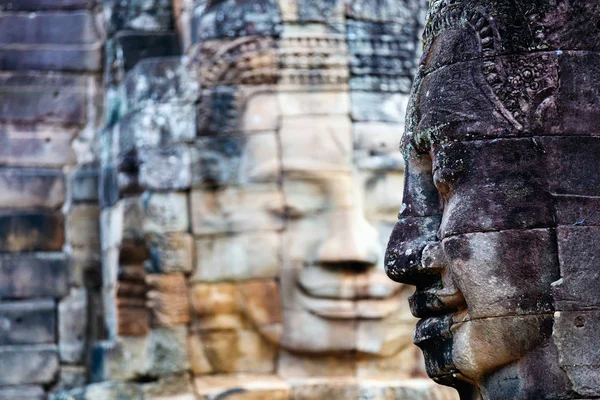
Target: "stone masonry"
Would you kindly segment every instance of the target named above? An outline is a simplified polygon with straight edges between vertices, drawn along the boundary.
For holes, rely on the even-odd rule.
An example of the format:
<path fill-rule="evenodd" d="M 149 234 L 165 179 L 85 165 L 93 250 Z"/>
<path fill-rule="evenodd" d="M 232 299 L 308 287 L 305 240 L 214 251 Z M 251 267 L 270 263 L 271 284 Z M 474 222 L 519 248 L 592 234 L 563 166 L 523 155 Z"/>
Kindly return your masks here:
<path fill-rule="evenodd" d="M 426 6 L 418 0 L 216 0 L 0 0 L 0 141 L 1 228 L 0 293 L 0 400 L 9 399 L 195 399 L 454 399 L 453 392 L 426 381 L 421 355 L 411 342 L 414 323 L 405 301 L 412 289 L 387 280 L 383 266 L 383 252 L 401 203 L 395 194 L 403 187 L 404 162 L 396 147 L 420 50 L 419 36 Z"/>

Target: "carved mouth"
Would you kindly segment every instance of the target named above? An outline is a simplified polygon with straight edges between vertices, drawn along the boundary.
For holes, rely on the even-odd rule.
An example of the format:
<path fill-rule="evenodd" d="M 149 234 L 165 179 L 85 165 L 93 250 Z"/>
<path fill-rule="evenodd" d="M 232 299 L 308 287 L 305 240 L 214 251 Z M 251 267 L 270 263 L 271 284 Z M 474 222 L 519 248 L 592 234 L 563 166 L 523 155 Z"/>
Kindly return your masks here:
<path fill-rule="evenodd" d="M 403 305 L 403 300 L 400 294 L 396 294 L 390 297 L 383 299 L 350 299 L 313 297 L 306 293 L 302 289 L 298 288 L 297 293 L 298 300 L 304 308 L 311 312 L 324 318 L 333 319 L 381 319 L 386 317 L 395 312 L 399 311 Z"/>
<path fill-rule="evenodd" d="M 318 265 L 310 265 L 303 268 L 299 272 L 297 278 L 297 298 L 304 308 L 313 313 L 324 318 L 333 319 L 382 319 L 395 312 L 399 311 L 404 305 L 405 300 L 400 292 L 403 286 L 390 280 L 383 272 L 368 268 L 335 268 Z"/>
<path fill-rule="evenodd" d="M 413 295 L 409 297 L 409 303 L 412 314 L 418 318 L 425 318 L 440 317 L 455 313 L 465 304 L 463 296 L 459 292 L 440 289 L 432 290 L 421 290 L 417 289 Z"/>

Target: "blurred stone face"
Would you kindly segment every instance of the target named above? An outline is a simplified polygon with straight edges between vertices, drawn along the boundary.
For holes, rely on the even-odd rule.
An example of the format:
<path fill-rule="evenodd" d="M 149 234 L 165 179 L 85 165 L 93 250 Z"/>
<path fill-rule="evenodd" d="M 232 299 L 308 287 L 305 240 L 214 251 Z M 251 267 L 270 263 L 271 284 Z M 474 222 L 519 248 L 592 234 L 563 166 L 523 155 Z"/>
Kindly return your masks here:
<path fill-rule="evenodd" d="M 586 48 L 592 44 L 567 29 L 562 32 L 560 20 L 581 20 L 580 9 L 565 1 L 561 11 L 537 4 L 525 25 L 538 29 L 535 37 L 521 31 L 517 16 L 510 14 L 508 2 L 487 9 L 475 7 L 476 0 L 458 4 L 441 1 L 432 3 L 430 25 L 426 30 L 427 43 L 408 113 L 408 128 L 403 143 L 406 165 L 405 193 L 399 220 L 390 239 L 386 257 L 386 269 L 391 279 L 416 286 L 416 292 L 410 299 L 412 313 L 421 319 L 415 331 L 415 342 L 424 352 L 429 375 L 441 383 L 460 387 L 473 385 L 482 398 L 502 398 L 513 392 L 517 398 L 549 398 L 566 395 L 568 385 L 594 380 L 564 358 L 573 344 L 567 337 L 564 311 L 584 310 L 590 304 L 584 295 L 591 287 L 565 296 L 565 281 L 571 290 L 580 283 L 586 266 L 571 267 L 564 255 L 573 254 L 573 233 L 585 241 L 588 233 L 566 225 L 587 225 L 594 213 L 596 170 L 588 174 L 586 167 L 597 147 L 596 130 L 589 125 L 598 117 L 598 84 L 584 65 L 597 64 L 583 52 L 553 50 L 522 54 L 526 50 L 543 44 L 549 48 Z M 530 374 L 543 373 L 553 378 L 532 384 Z M 580 7 L 590 10 L 598 6 L 588 2 Z M 463 15 L 460 20 L 447 16 Z"/>
<path fill-rule="evenodd" d="M 314 93 L 297 90 L 290 93 L 253 92 L 244 105 L 249 115 L 272 104 L 283 106 L 279 136 L 261 129 L 239 136 L 206 136 L 198 142 L 193 164 L 197 167 L 192 173 L 201 189 L 191 191 L 193 229 L 196 236 L 197 265 L 193 280 L 201 283 L 228 281 L 242 282 L 255 280 L 275 282 L 276 277 L 281 291 L 271 291 L 271 302 L 279 302 L 278 315 L 271 318 L 268 339 L 292 351 L 303 353 L 358 352 L 376 356 L 389 357 L 410 346 L 413 321 L 404 302 L 407 294 L 403 286 L 388 280 L 383 267 L 383 251 L 400 202 L 388 194 L 402 186 L 403 164 L 401 156 L 396 150 L 397 126 L 372 123 L 352 124 L 348 115 L 343 113 L 349 102 L 346 92 Z M 241 312 L 247 320 L 242 329 L 263 328 L 242 306 Z M 309 106 L 319 111 L 318 104 L 335 109 L 322 111 L 320 115 L 302 115 Z M 270 121 L 247 121 L 266 128 Z"/>

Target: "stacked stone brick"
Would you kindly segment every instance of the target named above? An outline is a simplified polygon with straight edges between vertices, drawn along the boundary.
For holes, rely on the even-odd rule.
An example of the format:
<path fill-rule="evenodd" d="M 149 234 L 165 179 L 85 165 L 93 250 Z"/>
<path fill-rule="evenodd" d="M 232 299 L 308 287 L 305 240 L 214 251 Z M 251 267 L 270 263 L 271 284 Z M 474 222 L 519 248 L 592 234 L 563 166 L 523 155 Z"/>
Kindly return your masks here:
<path fill-rule="evenodd" d="M 426 381 L 409 379 L 422 374 L 421 361 L 410 344 L 413 324 L 406 307 L 397 306 L 408 293 L 383 277 L 382 252 L 399 204 L 392 196 L 402 184 L 403 164 L 396 149 L 418 52 L 418 21 L 424 5 L 411 1 L 278 1 L 106 0 L 99 4 L 55 0 L 55 4 L 95 16 L 101 34 L 94 51 L 105 51 L 94 66 L 53 76 L 51 84 L 62 86 L 74 77 L 103 86 L 101 102 L 90 82 L 82 92 L 68 91 L 70 97 L 45 104 L 45 86 L 30 104 L 56 127 L 56 118 L 61 118 L 62 147 L 47 147 L 42 156 L 8 152 L 6 166 L 50 167 L 32 194 L 17 191 L 5 206 L 8 216 L 5 252 L 28 251 L 27 255 L 7 255 L 6 270 L 15 275 L 7 289 L 5 315 L 27 315 L 19 310 L 34 310 L 31 320 L 45 321 L 46 336 L 31 343 L 6 343 L 7 351 L 34 344 L 44 351 L 43 367 L 32 382 L 25 378 L 9 384 L 44 386 L 10 389 L 0 389 L 20 392 L 52 390 L 54 399 L 211 399 L 234 392 L 241 399 L 449 398 L 448 392 L 436 390 Z M 6 141 L 12 140 L 15 127 L 46 127 L 46 119 L 38 118 L 7 123 Z M 28 290 L 18 282 L 39 257 L 47 257 Z M 0 111 L 5 119 L 25 114 L 17 100 Z M 342 307 L 342 322 L 328 316 L 327 296 L 336 298 L 335 307 Z M 298 286 L 312 282 L 327 295 L 305 296 Z M 76 154 L 50 166 L 38 160 L 65 157 L 64 148 Z M 382 250 L 373 257 L 358 250 L 366 243 Z M 38 213 L 20 221 L 23 206 Z M 75 41 L 74 25 L 60 33 Z M 78 93 L 85 101 L 85 109 L 75 108 Z M 41 5 L 49 2 L 29 0 L 20 4 Z M 330 275 L 319 263 L 328 264 L 336 272 Z M 357 268 L 341 281 L 343 269 Z M 12 301 L 24 297 L 42 298 L 33 301 Z M 40 234 L 21 233 L 41 228 Z M 98 129 L 99 109 L 104 117 Z M 36 58 L 18 57 L 19 63 Z M 47 309 L 48 318 L 36 316 Z"/>
<path fill-rule="evenodd" d="M 93 140 L 101 115 L 101 88 L 102 52 L 105 35 L 97 4 L 92 0 L 0 1 L 0 192 L 0 347 L 0 399 L 43 399 L 47 390 L 84 385 L 86 381 L 86 348 L 88 331 L 93 330 L 88 305 L 93 304 L 100 274 L 96 157 Z"/>

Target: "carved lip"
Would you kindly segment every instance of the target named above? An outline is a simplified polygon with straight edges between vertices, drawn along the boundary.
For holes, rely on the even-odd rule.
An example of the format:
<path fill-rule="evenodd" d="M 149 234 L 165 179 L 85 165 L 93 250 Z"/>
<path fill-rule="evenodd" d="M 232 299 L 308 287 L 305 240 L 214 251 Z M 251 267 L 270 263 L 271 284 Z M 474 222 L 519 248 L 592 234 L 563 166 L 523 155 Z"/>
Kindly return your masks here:
<path fill-rule="evenodd" d="M 421 347 L 430 342 L 435 342 L 447 340 L 451 338 L 452 334 L 450 329 L 452 324 L 452 315 L 444 315 L 446 316 L 433 317 L 422 319 L 418 322 L 414 332 L 413 343 L 418 346 Z"/>
<path fill-rule="evenodd" d="M 399 311 L 403 304 L 403 301 L 400 294 L 396 294 L 390 297 L 383 299 L 342 299 L 315 297 L 306 294 L 302 289 L 297 288 L 297 297 L 302 306 L 309 311 L 324 318 L 333 319 L 382 319 L 395 312 Z"/>
<path fill-rule="evenodd" d="M 417 289 L 413 295 L 409 297 L 409 303 L 411 311 L 414 317 L 421 318 L 441 317 L 455 313 L 465 304 L 463 296 L 455 290 L 436 289 L 434 290 L 421 290 Z"/>
<path fill-rule="evenodd" d="M 404 286 L 390 280 L 382 270 L 381 273 L 373 272 L 344 272 L 336 271 L 318 266 L 309 266 L 302 269 L 299 273 L 297 280 L 299 286 L 309 297 L 346 300 L 369 299 L 386 299 L 396 295 Z"/>

